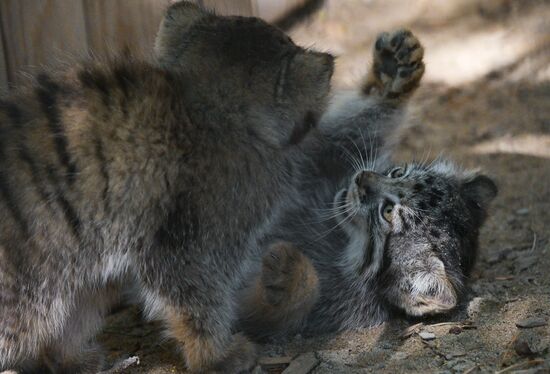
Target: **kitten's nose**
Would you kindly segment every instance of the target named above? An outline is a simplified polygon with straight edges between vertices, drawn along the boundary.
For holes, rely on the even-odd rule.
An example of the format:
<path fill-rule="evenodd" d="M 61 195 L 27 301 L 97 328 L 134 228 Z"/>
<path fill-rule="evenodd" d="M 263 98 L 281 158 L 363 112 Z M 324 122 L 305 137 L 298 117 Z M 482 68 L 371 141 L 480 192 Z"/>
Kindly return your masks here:
<path fill-rule="evenodd" d="M 373 184 L 371 183 L 380 176 L 379 174 L 371 171 L 363 171 L 356 176 L 355 181 L 356 185 L 361 188 L 366 189 L 369 184 Z"/>
<path fill-rule="evenodd" d="M 357 186 L 357 192 L 359 196 L 361 203 L 366 203 L 369 197 L 374 195 L 376 190 L 377 190 L 376 185 L 376 179 L 378 179 L 380 175 L 374 172 L 368 171 L 363 171 L 356 176 L 355 182 Z"/>

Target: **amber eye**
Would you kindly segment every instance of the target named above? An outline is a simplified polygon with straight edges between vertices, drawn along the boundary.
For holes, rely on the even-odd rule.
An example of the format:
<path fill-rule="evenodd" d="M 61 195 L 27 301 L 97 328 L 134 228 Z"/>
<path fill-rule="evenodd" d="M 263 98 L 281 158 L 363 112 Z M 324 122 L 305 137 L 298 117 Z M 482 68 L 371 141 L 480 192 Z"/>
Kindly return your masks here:
<path fill-rule="evenodd" d="M 404 174 L 404 168 L 400 167 L 397 167 L 392 170 L 389 175 L 392 178 L 399 178 L 403 176 Z"/>
<path fill-rule="evenodd" d="M 384 206 L 382 210 L 382 215 L 385 220 L 390 223 L 392 222 L 393 214 L 394 204 L 390 202 L 387 202 Z"/>

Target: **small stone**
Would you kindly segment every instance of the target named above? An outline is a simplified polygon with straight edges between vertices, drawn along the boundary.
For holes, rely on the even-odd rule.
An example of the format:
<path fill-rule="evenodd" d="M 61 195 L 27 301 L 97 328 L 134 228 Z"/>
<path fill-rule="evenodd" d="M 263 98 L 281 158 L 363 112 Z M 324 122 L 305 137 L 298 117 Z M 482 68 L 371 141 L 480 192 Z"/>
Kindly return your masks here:
<path fill-rule="evenodd" d="M 514 349 L 516 353 L 520 356 L 522 356 L 526 357 L 536 355 L 537 353 L 532 350 L 528 342 L 527 341 L 520 338 L 519 338 L 514 341 Z"/>
<path fill-rule="evenodd" d="M 280 368 L 281 370 L 285 368 L 289 365 L 292 360 L 292 357 L 288 356 L 285 356 L 281 357 L 262 357 L 258 360 L 258 364 L 263 368 L 267 370 L 271 369 Z"/>
<path fill-rule="evenodd" d="M 453 366 L 452 369 L 457 372 L 464 372 L 470 369 L 476 365 L 472 362 L 468 361 L 462 361 L 464 362 L 460 362 Z"/>
<path fill-rule="evenodd" d="M 392 349 L 393 347 L 394 346 L 390 343 L 386 343 L 388 342 L 384 343 L 383 342 L 382 348 L 388 350 Z"/>
<path fill-rule="evenodd" d="M 467 309 L 467 313 L 469 318 L 473 318 L 479 314 L 480 313 L 482 304 L 486 301 L 485 298 L 479 297 L 474 297 L 468 304 Z"/>
<path fill-rule="evenodd" d="M 109 370 L 99 372 L 98 374 L 113 374 L 120 373 L 125 371 L 132 366 L 136 365 L 140 365 L 140 360 L 138 356 L 133 356 L 119 361 L 114 364 L 112 368 L 108 369 Z"/>
<path fill-rule="evenodd" d="M 445 355 L 445 359 L 448 360 L 450 360 L 457 357 L 462 357 L 466 355 L 466 352 L 462 350 L 458 350 L 449 353 Z"/>
<path fill-rule="evenodd" d="M 421 338 L 421 339 L 429 341 L 429 340 L 433 340 L 437 337 L 436 336 L 434 333 L 425 331 L 421 331 L 419 334 L 419 335 Z"/>
<path fill-rule="evenodd" d="M 313 352 L 309 352 L 311 353 L 306 353 L 299 356 L 294 360 L 290 364 L 281 374 L 306 374 L 308 373 L 319 364 L 319 360 Z"/>
<path fill-rule="evenodd" d="M 404 352 L 397 352 L 391 357 L 396 360 L 404 360 L 408 358 L 408 354 Z"/>
<path fill-rule="evenodd" d="M 450 328 L 449 331 L 450 334 L 459 335 L 464 330 L 459 326 L 454 326 Z"/>
<path fill-rule="evenodd" d="M 516 214 L 519 215 L 526 215 L 528 214 L 530 210 L 527 208 L 521 208 L 517 210 L 516 209 Z"/>
<path fill-rule="evenodd" d="M 547 325 L 547 323 L 543 318 L 539 317 L 530 317 L 532 318 L 527 318 L 516 322 L 516 326 L 520 328 L 531 328 L 545 326 Z"/>

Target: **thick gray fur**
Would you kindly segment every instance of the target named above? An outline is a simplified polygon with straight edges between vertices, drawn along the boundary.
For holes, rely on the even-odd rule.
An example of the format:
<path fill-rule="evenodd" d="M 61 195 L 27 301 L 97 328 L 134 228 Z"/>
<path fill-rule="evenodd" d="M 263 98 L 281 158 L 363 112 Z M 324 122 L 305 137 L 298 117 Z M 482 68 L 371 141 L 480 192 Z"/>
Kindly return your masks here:
<path fill-rule="evenodd" d="M 440 159 L 431 162 L 392 166 L 391 161 L 392 146 L 396 143 L 403 117 L 404 101 L 396 103 L 387 99 L 399 97 L 399 90 L 387 95 L 363 91 L 337 93 L 319 124 L 325 143 L 314 156 L 310 165 L 303 173 L 307 175 L 292 203 L 261 242 L 266 248 L 275 245 L 270 255 L 264 257 L 262 270 L 251 277 L 250 286 L 245 289 L 243 298 L 255 302 L 243 305 L 240 327 L 254 337 L 285 335 L 298 332 L 317 333 L 361 328 L 380 324 L 397 313 L 419 316 L 446 312 L 456 306 L 476 258 L 479 231 L 486 216 L 489 203 L 496 196 L 496 186 L 490 179 L 474 171 L 463 170 L 450 162 Z M 285 250 L 277 250 L 277 243 L 286 243 L 302 253 L 312 264 L 318 280 L 318 292 L 303 290 L 288 280 L 293 274 L 291 263 L 300 257 L 292 255 L 285 259 Z M 297 291 L 312 297 L 312 305 L 305 307 L 302 314 L 296 311 L 301 307 L 285 304 Z M 391 224 L 384 219 L 381 212 L 388 201 L 394 206 Z M 390 43 L 394 35 L 412 35 L 403 31 L 392 34 L 382 34 L 378 41 Z M 257 305 L 269 304 L 271 300 L 277 300 L 273 305 L 263 309 Z M 388 67 L 379 59 L 378 66 L 382 71 Z M 396 87 L 389 75 L 387 82 L 389 87 Z M 257 283 L 265 289 L 258 294 Z"/>

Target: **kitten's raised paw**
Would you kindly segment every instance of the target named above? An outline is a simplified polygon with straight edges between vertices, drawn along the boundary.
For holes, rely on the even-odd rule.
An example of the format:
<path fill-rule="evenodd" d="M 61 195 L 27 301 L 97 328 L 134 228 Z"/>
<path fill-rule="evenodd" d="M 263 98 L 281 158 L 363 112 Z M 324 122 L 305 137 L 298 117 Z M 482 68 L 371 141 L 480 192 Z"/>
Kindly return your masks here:
<path fill-rule="evenodd" d="M 418 86 L 425 69 L 423 61 L 424 50 L 416 36 L 412 34 L 409 30 L 399 30 L 392 33 L 383 33 L 378 36 L 373 53 L 373 64 L 372 69 L 364 86 L 365 93 L 370 94 L 374 91 L 386 98 L 393 99 L 406 97 L 414 91 Z"/>

